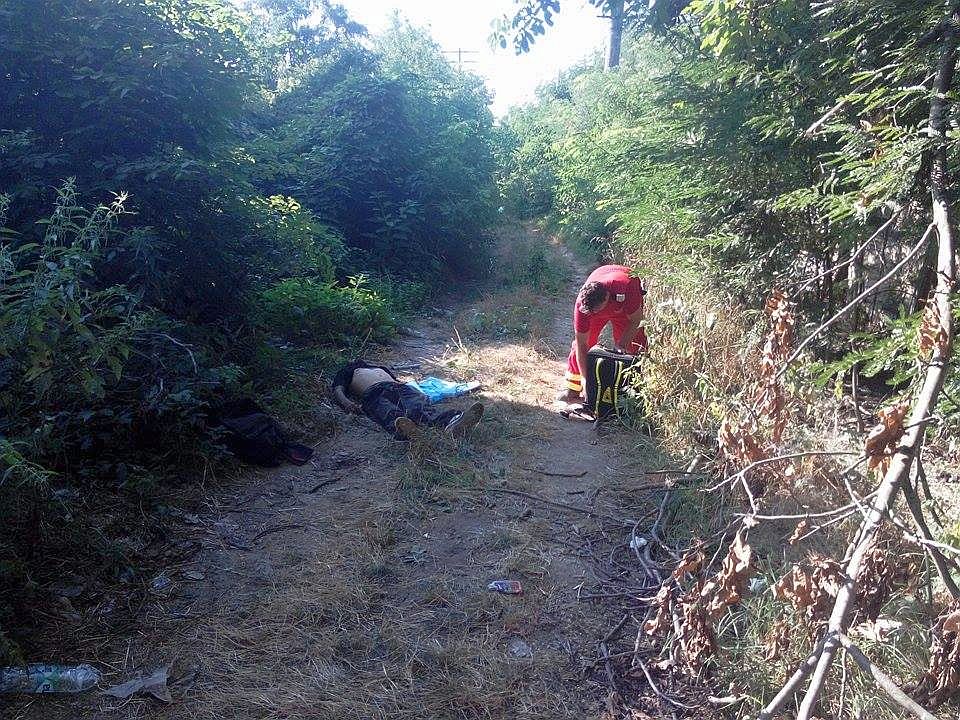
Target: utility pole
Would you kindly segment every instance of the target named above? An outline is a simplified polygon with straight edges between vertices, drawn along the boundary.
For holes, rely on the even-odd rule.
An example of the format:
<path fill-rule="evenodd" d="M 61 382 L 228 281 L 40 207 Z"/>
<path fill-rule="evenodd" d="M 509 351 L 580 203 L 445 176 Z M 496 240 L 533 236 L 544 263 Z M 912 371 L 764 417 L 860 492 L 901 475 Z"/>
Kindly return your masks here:
<path fill-rule="evenodd" d="M 607 71 L 620 65 L 620 60 L 624 22 L 624 0 L 609 0 L 609 4 L 611 27 L 610 33 L 609 50 L 606 67 Z"/>
<path fill-rule="evenodd" d="M 445 55 L 455 56 L 458 71 L 462 72 L 464 64 L 468 65 L 477 63 L 477 60 L 463 57 L 466 55 L 468 56 L 480 53 L 476 50 L 467 50 L 460 48 L 453 50 L 446 50 L 441 52 Z M 453 62 L 452 57 L 450 62 Z"/>

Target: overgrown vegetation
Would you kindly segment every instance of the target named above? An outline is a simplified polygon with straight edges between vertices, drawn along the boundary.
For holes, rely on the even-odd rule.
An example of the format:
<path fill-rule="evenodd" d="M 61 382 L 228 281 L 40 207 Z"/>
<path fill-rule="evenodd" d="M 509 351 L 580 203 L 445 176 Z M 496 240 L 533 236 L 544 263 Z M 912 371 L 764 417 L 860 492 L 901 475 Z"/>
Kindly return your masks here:
<path fill-rule="evenodd" d="M 0 581 L 5 597 L 19 596 L 88 551 L 81 532 L 75 548 L 62 544 L 63 524 L 72 517 L 94 519 L 105 492 L 137 495 L 199 471 L 221 455 L 207 413 L 224 400 L 250 393 L 283 410 L 294 370 L 304 384 L 342 347 L 391 335 L 401 318 L 450 276 L 475 277 L 486 268 L 486 229 L 493 218 L 492 129 L 487 92 L 479 79 L 453 69 L 425 33 L 398 21 L 383 37 L 371 39 L 336 6 L 311 0 L 252 0 L 241 7 L 227 0 L 124 0 L 110 3 L 73 0 L 11 0 L 0 5 L 0 468 Z"/>
<path fill-rule="evenodd" d="M 596 256 L 627 262 L 649 282 L 652 349 L 639 393 L 646 416 L 670 451 L 687 454 L 691 445 L 713 458 L 711 494 L 721 494 L 720 513 L 728 519 L 713 537 L 672 536 L 671 541 L 691 546 L 678 567 L 636 593 L 659 591 L 646 629 L 664 648 L 664 666 L 714 683 L 737 713 L 773 717 L 796 698 L 799 718 L 917 712 L 860 671 L 857 645 L 928 707 L 946 702 L 959 690 L 955 665 L 956 545 L 940 545 L 950 532 L 947 488 L 927 481 L 925 466 L 958 462 L 955 436 L 960 422 L 951 317 L 957 314 L 951 211 L 958 157 L 953 101 L 958 12 L 956 3 L 775 2 L 626 4 L 633 33 L 617 70 L 604 70 L 598 58 L 563 74 L 541 90 L 537 104 L 513 111 L 499 135 L 500 183 L 508 206 L 595 250 Z M 524 50 L 523 31 L 559 8 L 547 0 L 530 0 L 498 33 Z M 777 691 L 812 651 L 811 665 L 777 698 Z M 663 561 L 673 567 L 677 560 L 661 547 Z M 912 571 L 894 558 L 915 558 Z M 761 664 L 769 675 L 754 682 Z"/>

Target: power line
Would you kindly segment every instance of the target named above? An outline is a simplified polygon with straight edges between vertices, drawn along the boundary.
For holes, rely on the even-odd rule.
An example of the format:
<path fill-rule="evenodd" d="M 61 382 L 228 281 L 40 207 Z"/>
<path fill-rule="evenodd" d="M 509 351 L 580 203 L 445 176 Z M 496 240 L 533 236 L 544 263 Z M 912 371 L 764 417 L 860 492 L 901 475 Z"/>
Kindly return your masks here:
<path fill-rule="evenodd" d="M 478 61 L 474 59 L 465 58 L 464 55 L 472 55 L 479 54 L 480 51 L 459 48 L 455 50 L 445 50 L 441 52 L 445 55 L 451 55 L 456 56 L 456 59 L 458 70 L 462 71 L 464 64 L 477 64 Z"/>

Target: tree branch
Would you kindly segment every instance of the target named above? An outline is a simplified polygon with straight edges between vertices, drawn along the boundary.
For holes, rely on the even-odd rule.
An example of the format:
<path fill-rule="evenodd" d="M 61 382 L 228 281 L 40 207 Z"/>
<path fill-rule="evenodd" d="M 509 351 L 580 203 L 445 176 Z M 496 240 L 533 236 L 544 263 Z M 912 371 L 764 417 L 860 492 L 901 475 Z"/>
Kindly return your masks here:
<path fill-rule="evenodd" d="M 877 237 L 881 234 L 899 217 L 903 208 L 899 209 L 850 255 L 848 259 L 835 265 L 828 269 L 806 280 L 802 286 L 797 290 L 797 294 L 804 292 L 811 285 L 818 280 L 850 264 L 856 260 Z"/>
<path fill-rule="evenodd" d="M 934 144 L 930 169 L 930 188 L 933 221 L 925 234 L 924 239 L 935 227 L 938 239 L 937 266 L 937 285 L 934 296 L 946 340 L 935 345 L 920 390 L 912 408 L 909 423 L 879 487 L 877 495 L 856 539 L 851 545 L 850 557 L 845 570 L 845 579 L 838 592 L 827 627 L 828 637 L 797 715 L 797 720 L 809 720 L 816 707 L 832 661 L 840 644 L 840 637 L 847 627 L 861 569 L 882 520 L 893 504 L 903 481 L 907 479 L 931 413 L 935 407 L 944 382 L 953 339 L 951 310 L 949 300 L 955 281 L 953 240 L 950 225 L 950 211 L 945 189 L 947 163 L 946 152 L 946 133 L 949 110 L 948 95 L 952 87 L 957 57 L 957 28 L 960 15 L 958 0 L 951 0 L 948 7 L 941 51 L 930 109 L 930 130 Z M 919 242 L 914 253 L 923 245 Z"/>
<path fill-rule="evenodd" d="M 777 694 L 760 712 L 757 720 L 770 720 L 783 704 L 799 687 L 803 681 L 815 667 L 829 635 L 824 635 L 818 642 L 811 653 L 788 680 Z"/>
<path fill-rule="evenodd" d="M 903 691 L 892 678 L 871 662 L 869 658 L 845 635 L 840 635 L 839 641 L 845 651 L 865 673 L 871 675 L 878 687 L 882 690 L 899 706 L 922 720 L 938 720 L 938 718 L 918 704 Z"/>
<path fill-rule="evenodd" d="M 937 224 L 931 223 L 923 234 L 920 240 L 901 261 L 896 264 L 891 270 L 852 300 L 828 320 L 817 328 L 802 341 L 784 363 L 771 382 L 779 380 L 786 372 L 788 368 L 810 342 L 835 323 L 846 316 L 848 312 L 858 305 L 867 297 L 899 273 L 910 260 L 921 251 Z"/>
<path fill-rule="evenodd" d="M 914 488 L 910 482 L 904 482 L 903 489 L 906 502 L 917 528 L 919 536 L 928 543 L 933 542 L 933 538 L 922 512 L 922 506 Z M 923 545 L 936 566 L 941 578 L 954 600 L 960 599 L 960 590 L 952 576 L 945 557 L 939 549 L 929 544 Z"/>
<path fill-rule="evenodd" d="M 746 473 L 755 468 L 780 461 L 815 456 L 844 456 L 855 455 L 858 453 L 847 451 L 808 451 L 788 454 L 762 459 L 751 463 L 733 475 L 716 484 L 705 489 L 705 492 L 712 492 L 727 484 L 735 482 L 744 477 Z"/>

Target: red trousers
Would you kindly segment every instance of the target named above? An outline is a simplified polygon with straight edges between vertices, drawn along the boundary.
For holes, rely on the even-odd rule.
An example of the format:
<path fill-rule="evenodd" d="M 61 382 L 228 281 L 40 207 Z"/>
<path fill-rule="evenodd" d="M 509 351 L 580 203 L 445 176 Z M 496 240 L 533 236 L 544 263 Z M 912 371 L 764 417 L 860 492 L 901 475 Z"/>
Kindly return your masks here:
<path fill-rule="evenodd" d="M 587 343 L 588 349 L 597 344 L 599 337 L 607 322 L 612 323 L 613 338 L 615 343 L 619 348 L 621 339 L 628 326 L 627 317 L 610 319 L 599 319 L 591 322 L 588 332 L 588 338 Z M 581 392 L 582 388 L 581 370 L 578 365 L 576 354 L 576 339 L 574 339 L 568 359 L 568 365 L 565 377 L 567 389 L 576 392 Z M 643 328 L 641 326 L 630 346 L 622 349 L 631 354 L 636 354 L 641 350 L 647 350 L 647 339 Z"/>

